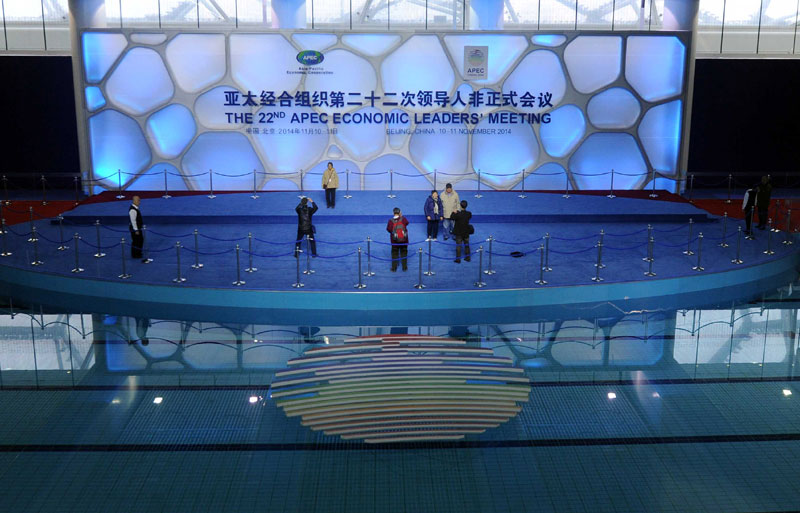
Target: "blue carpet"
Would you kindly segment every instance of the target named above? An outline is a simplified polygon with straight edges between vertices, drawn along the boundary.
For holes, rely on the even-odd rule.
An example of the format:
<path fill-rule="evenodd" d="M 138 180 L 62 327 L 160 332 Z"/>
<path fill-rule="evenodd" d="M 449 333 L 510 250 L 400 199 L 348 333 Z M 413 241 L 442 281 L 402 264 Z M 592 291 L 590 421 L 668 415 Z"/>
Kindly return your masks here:
<path fill-rule="evenodd" d="M 580 195 L 566 199 L 557 193 L 527 193 L 527 198 L 519 198 L 517 192 L 484 192 L 482 199 L 474 198 L 473 191 L 461 191 L 461 199 L 467 200 L 475 222 L 489 223 L 622 222 L 634 220 L 645 223 L 666 222 L 687 222 L 690 217 L 696 222 L 708 221 L 708 213 L 686 202 L 628 198 L 619 197 L 612 200 L 604 196 Z M 298 192 L 260 192 L 258 200 L 245 193 L 221 194 L 212 200 L 203 195 L 185 196 L 168 199 L 143 199 L 141 207 L 147 224 L 203 224 L 296 223 L 296 215 L 294 210 L 299 201 Z M 399 207 L 411 222 L 424 222 L 423 207 L 428 193 L 421 191 L 398 191 L 395 198 L 387 198 L 387 191 L 354 191 L 352 199 L 345 199 L 340 190 L 335 209 L 326 209 L 323 191 L 305 192 L 321 206 L 314 219 L 315 224 L 385 223 L 395 207 Z M 103 224 L 126 223 L 129 200 L 84 204 L 65 214 L 65 218 L 75 223 L 92 223 L 98 218 Z"/>

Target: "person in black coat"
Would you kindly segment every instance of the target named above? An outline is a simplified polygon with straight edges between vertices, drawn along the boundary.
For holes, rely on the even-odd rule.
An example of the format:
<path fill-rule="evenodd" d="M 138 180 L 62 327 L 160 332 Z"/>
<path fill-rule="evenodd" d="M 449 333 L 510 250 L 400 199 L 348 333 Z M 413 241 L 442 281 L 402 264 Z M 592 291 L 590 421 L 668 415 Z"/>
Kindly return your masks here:
<path fill-rule="evenodd" d="M 143 228 L 143 219 L 139 208 L 140 202 L 140 196 L 133 196 L 131 205 L 129 208 L 129 229 L 131 236 L 131 257 L 135 259 L 143 259 L 143 245 L 144 241 Z"/>
<path fill-rule="evenodd" d="M 771 197 L 772 187 L 769 176 L 762 176 L 761 183 L 757 186 L 756 195 L 756 205 L 758 213 L 758 229 L 764 230 L 768 219 L 768 214 Z"/>
<path fill-rule="evenodd" d="M 455 263 L 461 263 L 462 244 L 464 248 L 465 261 L 469 262 L 471 260 L 470 255 L 469 239 L 471 227 L 469 223 L 472 214 L 466 208 L 468 203 L 465 199 L 460 202 L 461 210 L 452 214 L 450 218 L 454 221 L 453 234 L 455 238 L 456 246 L 456 256 Z"/>
<path fill-rule="evenodd" d="M 317 256 L 312 219 L 313 214 L 318 210 L 317 204 L 311 199 L 307 197 L 303 197 L 300 203 L 295 210 L 298 216 L 298 222 L 295 257 L 297 257 L 301 244 L 303 238 L 308 234 L 309 243 L 312 254 L 315 258 Z M 308 206 L 311 202 L 311 207 Z"/>
<path fill-rule="evenodd" d="M 754 209 L 756 205 L 758 186 L 754 186 L 746 191 L 743 201 L 742 208 L 744 214 L 746 226 L 745 235 L 752 235 L 752 231 L 751 227 Z"/>

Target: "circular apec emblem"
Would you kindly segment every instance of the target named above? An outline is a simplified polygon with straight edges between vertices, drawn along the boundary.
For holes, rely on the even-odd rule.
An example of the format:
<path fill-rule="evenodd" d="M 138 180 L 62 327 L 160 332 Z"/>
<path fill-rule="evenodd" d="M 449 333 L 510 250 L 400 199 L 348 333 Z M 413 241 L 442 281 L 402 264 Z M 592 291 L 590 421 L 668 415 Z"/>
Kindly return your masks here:
<path fill-rule="evenodd" d="M 469 54 L 468 58 L 471 65 L 481 65 L 484 61 L 484 53 L 479 49 L 473 49 Z"/>
<path fill-rule="evenodd" d="M 312 50 L 306 50 L 298 53 L 296 59 L 301 65 L 311 66 L 319 64 L 323 62 L 324 56 L 321 52 Z"/>

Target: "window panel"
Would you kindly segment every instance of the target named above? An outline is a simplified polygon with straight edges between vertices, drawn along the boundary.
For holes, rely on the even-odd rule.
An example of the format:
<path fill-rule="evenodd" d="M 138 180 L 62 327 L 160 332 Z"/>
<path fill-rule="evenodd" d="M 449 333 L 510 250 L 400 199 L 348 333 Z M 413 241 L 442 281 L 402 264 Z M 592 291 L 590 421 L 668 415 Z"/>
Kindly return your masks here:
<path fill-rule="evenodd" d="M 69 50 L 71 47 L 69 24 L 68 0 L 52 0 L 44 4 L 44 19 L 46 42 L 47 50 Z"/>
<path fill-rule="evenodd" d="M 45 50 L 45 43 L 41 0 L 4 0 L 4 7 L 8 50 Z"/>
<path fill-rule="evenodd" d="M 761 7 L 761 0 L 727 0 L 724 6 L 724 21 L 722 39 L 722 53 L 756 53 L 758 41 L 758 26 Z"/>
<path fill-rule="evenodd" d="M 554 0 L 540 0 L 539 17 L 541 29 L 557 28 L 566 29 L 575 28 L 576 23 L 583 23 L 586 16 L 576 11 L 577 0 L 573 2 Z"/>
<path fill-rule="evenodd" d="M 312 0 L 307 0 L 308 19 L 311 20 L 313 11 L 313 22 L 314 28 L 323 27 L 346 29 L 351 28 L 350 4 L 350 0 L 314 0 L 312 5 Z"/>
<path fill-rule="evenodd" d="M 540 4 L 539 0 L 509 0 L 506 4 L 506 9 L 504 15 L 504 28 L 524 28 L 535 29 L 539 26 Z"/>
<path fill-rule="evenodd" d="M 118 9 L 121 13 L 122 23 L 123 27 L 160 27 L 159 5 L 158 0 L 120 0 Z"/>
<path fill-rule="evenodd" d="M 161 0 L 161 17 L 162 27 L 168 26 L 175 27 L 198 27 L 199 6 L 199 2 L 195 0 Z"/>
<path fill-rule="evenodd" d="M 649 29 L 651 9 L 651 0 L 645 0 L 643 7 L 641 0 L 616 0 L 613 6 L 613 17 L 612 21 L 614 30 L 644 30 Z"/>
<path fill-rule="evenodd" d="M 353 29 L 384 29 L 388 27 L 389 19 L 389 10 L 385 2 L 364 0 L 353 0 L 352 5 L 353 15 Z"/>
<path fill-rule="evenodd" d="M 762 5 L 761 26 L 758 45 L 758 54 L 789 54 L 793 52 L 797 15 L 797 4 L 790 0 L 778 1 L 773 0 Z"/>
<path fill-rule="evenodd" d="M 199 21 L 200 27 L 208 26 L 221 27 L 229 26 L 236 27 L 236 0 L 216 0 L 213 2 L 199 2 Z"/>
<path fill-rule="evenodd" d="M 272 14 L 271 9 L 270 0 L 236 0 L 235 7 L 235 14 L 238 19 L 239 26 L 244 25 L 262 25 L 267 27 L 271 25 Z"/>
<path fill-rule="evenodd" d="M 721 49 L 723 20 L 726 0 L 701 0 L 698 15 L 698 27 L 696 41 L 697 53 L 708 53 L 719 54 Z"/>
<path fill-rule="evenodd" d="M 462 30 L 466 27 L 465 20 L 465 0 L 427 0 L 427 26 L 429 30 L 437 29 L 452 30 Z M 530 0 L 525 3 L 536 3 L 536 0 Z M 507 7 L 509 3 L 513 4 L 513 1 L 506 3 Z"/>
<path fill-rule="evenodd" d="M 584 30 L 611 30 L 615 4 L 615 0 L 578 0 L 578 23 L 577 28 Z"/>

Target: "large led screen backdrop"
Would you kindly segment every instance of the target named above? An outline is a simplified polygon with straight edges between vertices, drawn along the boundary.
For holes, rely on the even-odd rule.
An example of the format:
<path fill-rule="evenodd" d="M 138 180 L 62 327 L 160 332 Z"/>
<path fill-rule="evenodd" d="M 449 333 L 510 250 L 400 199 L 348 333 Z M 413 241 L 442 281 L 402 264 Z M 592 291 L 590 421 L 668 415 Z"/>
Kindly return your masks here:
<path fill-rule="evenodd" d="M 686 100 L 690 34 L 684 33 L 419 33 L 320 33 L 302 32 L 236 33 L 138 32 L 121 30 L 81 33 L 84 102 L 91 170 L 97 188 L 143 190 L 163 190 L 166 175 L 170 190 L 207 190 L 212 183 L 215 190 L 247 190 L 253 188 L 279 190 L 298 189 L 302 175 L 305 188 L 316 188 L 324 165 L 332 160 L 342 176 L 349 171 L 351 189 L 389 189 L 425 189 L 451 181 L 463 189 L 475 189 L 479 174 L 483 186 L 499 189 L 519 188 L 524 172 L 528 189 L 563 189 L 568 179 L 572 189 L 607 189 L 613 168 L 615 189 L 645 188 L 656 172 L 659 187 L 673 188 L 679 175 Z"/>

